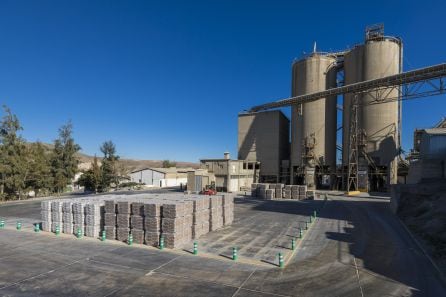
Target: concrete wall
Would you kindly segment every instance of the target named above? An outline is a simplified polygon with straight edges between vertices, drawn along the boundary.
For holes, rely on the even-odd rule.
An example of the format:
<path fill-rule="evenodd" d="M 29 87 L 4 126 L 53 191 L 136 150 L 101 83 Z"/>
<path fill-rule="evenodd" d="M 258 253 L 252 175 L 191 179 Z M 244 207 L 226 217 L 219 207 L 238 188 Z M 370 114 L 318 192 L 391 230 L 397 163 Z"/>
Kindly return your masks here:
<path fill-rule="evenodd" d="M 238 160 L 258 161 L 261 162 L 260 167 L 260 176 L 279 176 L 280 172 L 281 160 L 289 160 L 289 151 L 290 147 L 289 138 L 289 119 L 280 111 L 275 110 L 271 111 L 245 114 L 240 114 L 238 118 Z"/>

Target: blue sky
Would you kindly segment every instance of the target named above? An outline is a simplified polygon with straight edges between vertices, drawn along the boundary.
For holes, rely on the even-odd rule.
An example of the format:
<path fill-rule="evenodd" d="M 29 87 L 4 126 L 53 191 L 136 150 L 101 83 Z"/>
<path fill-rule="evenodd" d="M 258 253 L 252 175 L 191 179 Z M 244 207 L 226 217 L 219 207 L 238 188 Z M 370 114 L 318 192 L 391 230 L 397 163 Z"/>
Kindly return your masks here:
<path fill-rule="evenodd" d="M 404 42 L 404 66 L 406 70 L 445 62 L 446 45 L 444 12 L 446 4 L 439 1 L 387 1 L 337 1 L 168 1 L 36 1 L 0 0 L 0 104 L 6 104 L 18 115 L 24 127 L 23 136 L 28 140 L 53 141 L 57 136 L 57 128 L 69 120 L 73 122 L 76 140 L 86 154 L 100 154 L 98 147 L 103 141 L 111 139 L 116 145 L 120 156 L 141 159 L 167 159 L 195 161 L 202 157 L 220 157 L 225 150 L 236 156 L 237 144 L 237 113 L 254 105 L 290 96 L 291 63 L 294 58 L 312 50 L 313 42 L 317 41 L 318 49 L 326 51 L 344 49 L 362 41 L 365 25 L 384 22 L 386 34 L 400 36 Z M 403 103 L 403 149 L 408 150 L 412 145 L 413 128 L 431 126 L 446 114 L 445 95 Z"/>

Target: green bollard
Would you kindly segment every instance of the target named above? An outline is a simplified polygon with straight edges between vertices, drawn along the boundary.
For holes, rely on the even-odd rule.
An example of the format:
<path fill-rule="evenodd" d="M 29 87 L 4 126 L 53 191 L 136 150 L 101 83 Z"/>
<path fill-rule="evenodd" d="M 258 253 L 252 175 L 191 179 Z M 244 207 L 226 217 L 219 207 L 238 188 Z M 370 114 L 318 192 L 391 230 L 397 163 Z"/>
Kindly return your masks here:
<path fill-rule="evenodd" d="M 296 246 L 296 240 L 293 238 L 291 242 L 291 246 L 293 251 L 295 250 Z"/>
<path fill-rule="evenodd" d="M 17 230 L 21 230 L 22 224 L 20 221 L 17 221 L 16 228 Z"/>
<path fill-rule="evenodd" d="M 312 222 L 313 217 L 311 216 L 310 215 L 309 223 L 313 223 Z"/>
<path fill-rule="evenodd" d="M 128 244 L 129 246 L 132 245 L 133 241 L 133 237 L 131 233 L 130 233 L 128 237 Z"/>
<path fill-rule="evenodd" d="M 306 220 L 305 225 L 305 230 L 308 230 L 308 222 Z"/>
<path fill-rule="evenodd" d="M 56 225 L 55 233 L 57 237 L 60 233 L 60 229 L 59 225 Z"/>
<path fill-rule="evenodd" d="M 232 260 L 236 261 L 238 258 L 237 252 L 237 248 L 235 247 L 233 247 Z"/>
<path fill-rule="evenodd" d="M 4 219 L 1 219 L 0 222 L 0 228 L 4 228 L 5 227 L 5 223 Z"/>
<path fill-rule="evenodd" d="M 163 250 L 164 248 L 164 237 L 162 236 L 161 235 L 160 240 L 159 246 L 160 250 Z"/>
<path fill-rule="evenodd" d="M 102 231 L 101 241 L 105 241 L 106 239 L 106 231 Z"/>
<path fill-rule="evenodd" d="M 40 223 L 36 223 L 34 226 L 34 231 L 37 232 L 35 233 L 40 232 Z"/>
<path fill-rule="evenodd" d="M 279 261 L 279 266 L 280 268 L 284 268 L 284 258 L 282 253 L 278 253 Z"/>
<path fill-rule="evenodd" d="M 78 228 L 77 231 L 77 238 L 81 238 L 82 236 L 82 232 L 81 228 Z"/>
<path fill-rule="evenodd" d="M 299 228 L 299 238 L 302 239 L 303 237 L 303 232 L 302 228 Z"/>
<path fill-rule="evenodd" d="M 313 215 L 316 220 L 317 215 L 317 211 L 315 210 L 314 209 Z"/>
<path fill-rule="evenodd" d="M 197 242 L 194 242 L 193 247 L 193 254 L 196 255 L 198 254 L 198 246 Z"/>

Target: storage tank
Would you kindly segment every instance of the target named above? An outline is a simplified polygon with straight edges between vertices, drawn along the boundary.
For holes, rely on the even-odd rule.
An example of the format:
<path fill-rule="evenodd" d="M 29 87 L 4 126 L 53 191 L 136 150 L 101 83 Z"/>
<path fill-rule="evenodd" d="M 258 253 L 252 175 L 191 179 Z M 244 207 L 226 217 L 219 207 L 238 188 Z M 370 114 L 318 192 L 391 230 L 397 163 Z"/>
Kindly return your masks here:
<path fill-rule="evenodd" d="M 369 104 L 376 103 L 387 98 L 396 98 L 398 95 L 398 88 L 393 90 L 374 90 L 358 97 L 360 103 L 358 111 L 358 128 L 364 130 L 366 137 L 366 143 L 365 150 L 377 166 L 383 166 L 387 167 L 387 183 L 393 184 L 397 182 L 397 157 L 399 146 L 399 102 L 396 101 L 378 104 Z M 349 84 L 393 75 L 401 72 L 401 42 L 398 38 L 381 36 L 381 37 L 366 40 L 365 44 L 356 47 L 346 54 L 344 59 L 345 85 Z M 349 137 L 351 102 L 353 95 L 344 95 L 343 132 L 343 161 L 344 165 L 348 165 L 348 159 Z"/>
<path fill-rule="evenodd" d="M 330 170 L 334 172 L 336 165 L 336 97 L 324 98 L 311 102 L 292 107 L 292 113 L 291 128 L 292 132 L 291 157 L 291 168 L 292 172 L 296 172 L 296 167 L 302 168 L 302 161 L 303 145 L 306 138 L 314 134 L 315 145 L 314 150 L 314 155 L 317 160 L 317 164 L 330 166 Z M 316 52 L 293 63 L 292 70 L 292 96 L 307 94 L 325 90 L 331 88 L 336 87 L 336 60 L 335 56 Z"/>

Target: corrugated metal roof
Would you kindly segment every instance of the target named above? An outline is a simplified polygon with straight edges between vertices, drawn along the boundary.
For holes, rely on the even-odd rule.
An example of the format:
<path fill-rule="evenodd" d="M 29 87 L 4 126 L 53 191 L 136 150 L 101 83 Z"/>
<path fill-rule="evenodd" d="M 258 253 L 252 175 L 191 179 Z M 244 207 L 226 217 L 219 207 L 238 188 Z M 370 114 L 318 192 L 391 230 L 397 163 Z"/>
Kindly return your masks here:
<path fill-rule="evenodd" d="M 446 134 L 446 128 L 432 128 L 430 129 L 424 129 L 424 131 L 428 134 L 433 134 L 437 135 L 442 134 Z"/>
<path fill-rule="evenodd" d="M 131 172 L 132 173 L 138 172 L 146 170 L 151 170 L 166 174 L 169 173 L 186 173 L 191 170 L 193 170 L 193 168 L 178 168 L 174 167 L 166 168 L 161 168 L 150 167 L 141 169 Z"/>

